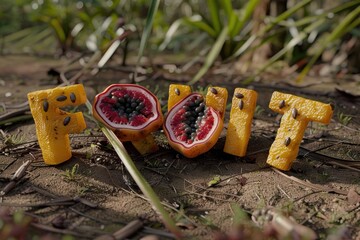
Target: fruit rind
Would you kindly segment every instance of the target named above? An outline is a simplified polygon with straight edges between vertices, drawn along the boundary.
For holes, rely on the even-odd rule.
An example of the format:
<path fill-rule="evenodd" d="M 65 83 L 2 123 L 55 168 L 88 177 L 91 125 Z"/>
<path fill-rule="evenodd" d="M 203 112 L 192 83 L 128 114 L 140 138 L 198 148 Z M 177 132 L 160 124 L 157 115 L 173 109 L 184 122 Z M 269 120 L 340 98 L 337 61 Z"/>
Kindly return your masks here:
<path fill-rule="evenodd" d="M 193 158 L 197 156 L 210 150 L 216 143 L 221 133 L 223 126 L 223 122 L 219 113 L 210 107 L 207 107 L 207 111 L 211 111 L 207 114 L 211 114 L 211 116 L 214 116 L 214 120 L 213 124 L 211 128 L 208 132 L 209 136 L 206 138 L 200 140 L 196 139 L 196 141 L 191 143 L 185 143 L 179 139 L 175 138 L 174 129 L 172 129 L 172 122 L 173 118 L 190 98 L 195 97 L 203 97 L 197 93 L 192 93 L 182 100 L 181 102 L 177 103 L 167 115 L 165 120 L 163 129 L 169 141 L 171 147 L 185 156 L 189 158 Z"/>
<path fill-rule="evenodd" d="M 160 104 L 156 96 L 148 90 L 140 85 L 132 84 L 113 84 L 108 86 L 105 90 L 97 95 L 96 96 L 93 103 L 93 111 L 94 117 L 100 121 L 104 124 L 109 128 L 112 129 L 121 141 L 129 141 L 138 140 L 145 137 L 152 132 L 160 128 L 163 122 L 163 117 Z M 139 92 L 145 96 L 146 100 L 150 102 L 152 109 L 151 107 L 152 116 L 139 126 L 134 126 L 118 123 L 111 122 L 103 113 L 101 107 L 101 102 L 113 91 L 120 90 L 127 89 L 128 91 Z"/>

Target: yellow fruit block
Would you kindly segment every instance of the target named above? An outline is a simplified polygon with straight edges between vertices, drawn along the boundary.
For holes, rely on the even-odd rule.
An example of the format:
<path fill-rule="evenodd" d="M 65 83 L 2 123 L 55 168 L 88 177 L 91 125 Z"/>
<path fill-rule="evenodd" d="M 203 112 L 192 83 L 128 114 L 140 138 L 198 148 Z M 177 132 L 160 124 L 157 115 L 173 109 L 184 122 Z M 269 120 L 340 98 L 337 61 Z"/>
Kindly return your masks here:
<path fill-rule="evenodd" d="M 132 144 L 141 155 L 145 155 L 148 154 L 153 153 L 159 150 L 159 148 L 155 141 L 154 137 L 150 134 L 145 137 L 141 139 L 131 141 Z"/>
<path fill-rule="evenodd" d="M 278 92 L 274 92 L 271 99 L 269 106 L 273 111 L 284 114 L 281 121 L 280 127 L 277 132 L 276 138 L 271 147 L 267 161 L 268 164 L 282 170 L 289 170 L 291 167 L 298 154 L 299 149 L 304 133 L 309 121 L 314 121 L 326 124 L 330 122 L 333 112 L 332 107 L 328 104 L 323 103 L 288 94 Z"/>
<path fill-rule="evenodd" d="M 83 85 L 79 85 L 66 86 L 47 90 L 42 90 L 34 92 L 28 93 L 28 99 L 30 107 L 35 123 L 39 145 L 42 151 L 43 158 L 46 164 L 55 165 L 70 159 L 72 155 L 70 146 L 69 133 L 78 133 L 82 131 L 87 127 L 82 113 L 69 113 L 62 110 L 60 108 L 68 106 L 77 106 L 86 102 L 86 94 Z"/>
<path fill-rule="evenodd" d="M 228 93 L 226 88 L 216 87 L 209 87 L 207 93 L 205 103 L 206 101 L 206 105 L 211 107 L 220 113 L 220 114 L 223 120 L 224 119 L 226 108 Z"/>
<path fill-rule="evenodd" d="M 241 157 L 246 155 L 247 148 L 251 133 L 251 125 L 254 113 L 256 106 L 257 96 L 257 92 L 252 90 L 241 88 L 236 88 L 232 100 L 232 105 L 230 114 L 230 118 L 227 131 L 226 140 L 224 148 L 224 152 Z"/>
<path fill-rule="evenodd" d="M 170 111 L 172 107 L 186 97 L 192 92 L 191 87 L 187 85 L 171 84 L 169 87 L 168 107 L 168 111 Z"/>

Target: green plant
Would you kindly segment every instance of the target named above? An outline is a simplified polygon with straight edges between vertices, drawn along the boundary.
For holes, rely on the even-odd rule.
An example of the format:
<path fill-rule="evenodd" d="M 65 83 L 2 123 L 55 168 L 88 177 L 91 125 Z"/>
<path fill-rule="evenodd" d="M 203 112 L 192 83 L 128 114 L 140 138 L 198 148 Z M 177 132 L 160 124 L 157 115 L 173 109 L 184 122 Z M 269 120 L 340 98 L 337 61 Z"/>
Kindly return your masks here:
<path fill-rule="evenodd" d="M 11 134 L 7 134 L 2 130 L 0 129 L 1 138 L 2 138 L 4 144 L 9 146 L 19 144 L 23 142 L 24 140 L 24 134 L 20 131 L 15 132 L 17 133 Z"/>
<path fill-rule="evenodd" d="M 337 117 L 340 123 L 346 126 L 348 125 L 352 118 L 352 117 L 341 112 L 340 111 L 337 115 Z"/>
<path fill-rule="evenodd" d="M 76 163 L 76 164 L 73 165 L 71 169 L 66 169 L 64 174 L 63 172 L 62 175 L 65 181 L 75 181 L 80 177 L 76 174 L 78 173 L 79 166 L 80 165 Z"/>
<path fill-rule="evenodd" d="M 203 66 L 188 84 L 195 84 L 208 70 L 219 55 L 223 59 L 227 59 L 232 55 L 241 47 L 244 42 L 241 38 L 239 41 L 239 35 L 247 35 L 249 31 L 249 28 L 245 28 L 257 5 L 260 0 L 250 0 L 239 9 L 235 9 L 231 0 L 226 0 L 222 1 L 218 0 L 209 0 L 205 2 L 208 12 L 208 16 L 206 16 L 200 12 L 189 17 L 178 18 L 169 28 L 163 41 L 158 50 L 163 50 L 166 48 L 178 31 L 178 29 L 181 25 L 185 25 L 193 29 L 196 29 L 206 33 L 214 42 L 206 58 Z"/>
<path fill-rule="evenodd" d="M 259 116 L 260 115 L 266 110 L 262 107 L 263 106 L 257 105 L 255 109 L 255 115 Z"/>

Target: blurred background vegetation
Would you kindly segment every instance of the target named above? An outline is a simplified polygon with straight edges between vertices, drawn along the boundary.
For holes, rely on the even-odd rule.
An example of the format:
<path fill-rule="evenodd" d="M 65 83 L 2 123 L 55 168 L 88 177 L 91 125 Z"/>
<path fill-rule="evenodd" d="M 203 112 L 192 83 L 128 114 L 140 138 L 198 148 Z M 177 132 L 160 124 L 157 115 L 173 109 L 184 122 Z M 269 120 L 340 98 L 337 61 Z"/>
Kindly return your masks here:
<path fill-rule="evenodd" d="M 116 39 L 122 41 L 112 51 L 125 57 L 129 54 L 150 56 L 159 55 L 185 55 L 190 58 L 202 57 L 203 61 L 202 67 L 190 83 L 198 81 L 216 61 L 235 63 L 236 69 L 240 72 L 252 71 L 256 75 L 273 66 L 286 67 L 300 73 L 300 77 L 304 77 L 315 64 L 327 64 L 327 73 L 333 74 L 344 73 L 359 73 L 360 51 L 360 0 L 248 0 L 161 0 L 84 0 L 80 1 L 62 0 L 0 0 L 0 54 L 17 54 L 21 53 L 56 56 L 68 56 L 76 52 L 91 54 L 97 52 L 105 53 Z M 144 43 L 141 47 L 141 38 Z"/>

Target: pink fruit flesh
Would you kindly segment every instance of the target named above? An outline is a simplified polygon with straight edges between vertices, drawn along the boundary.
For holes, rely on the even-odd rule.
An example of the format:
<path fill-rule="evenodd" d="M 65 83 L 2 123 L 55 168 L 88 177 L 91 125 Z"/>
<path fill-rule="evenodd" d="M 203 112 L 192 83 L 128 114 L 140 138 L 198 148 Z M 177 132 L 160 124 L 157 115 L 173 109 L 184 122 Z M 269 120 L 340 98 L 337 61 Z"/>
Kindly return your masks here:
<path fill-rule="evenodd" d="M 218 124 L 219 119 L 215 117 L 216 115 L 215 111 L 211 108 L 205 105 L 204 100 L 202 96 L 198 94 L 191 94 L 175 106 L 169 113 L 166 119 L 165 127 L 170 134 L 169 134 L 174 142 L 178 142 L 186 146 L 190 147 L 191 144 L 195 144 L 207 141 L 207 137 L 211 137 L 212 132 L 214 132 Z"/>
<path fill-rule="evenodd" d="M 151 121 L 159 117 L 159 113 L 157 109 L 157 104 L 153 95 L 141 86 L 121 85 L 115 85 L 110 86 L 108 91 L 102 93 L 98 98 L 99 99 L 95 106 L 98 113 L 103 120 L 108 123 L 111 127 L 118 128 L 140 129 L 146 127 L 149 123 Z"/>

